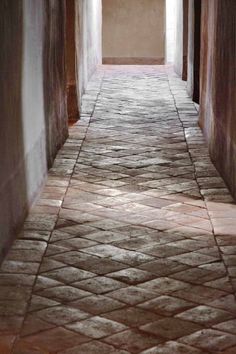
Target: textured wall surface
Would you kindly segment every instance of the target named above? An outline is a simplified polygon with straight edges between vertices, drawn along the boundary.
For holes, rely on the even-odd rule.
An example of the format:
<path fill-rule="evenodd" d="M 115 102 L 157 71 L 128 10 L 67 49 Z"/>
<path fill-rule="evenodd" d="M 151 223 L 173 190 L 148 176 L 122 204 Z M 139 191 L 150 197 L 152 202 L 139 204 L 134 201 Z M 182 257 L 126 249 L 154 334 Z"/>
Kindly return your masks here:
<path fill-rule="evenodd" d="M 188 0 L 172 0 L 175 1 L 176 11 L 176 33 L 174 63 L 174 68 L 176 72 L 183 80 L 187 80 L 187 66 L 188 44 Z"/>
<path fill-rule="evenodd" d="M 81 98 L 86 88 L 88 82 L 91 76 L 96 69 L 97 65 L 101 64 L 102 60 L 101 35 L 102 27 L 102 7 L 101 0 L 75 0 L 76 14 L 76 47 L 77 69 L 77 89 L 78 103 L 80 107 L 81 102 Z"/>
<path fill-rule="evenodd" d="M 66 79 L 65 56 L 65 52 L 66 48 L 65 43 L 65 23 L 66 17 L 65 1 L 51 0 L 44 0 L 45 8 L 45 17 L 44 50 L 43 56 L 44 58 L 44 90 L 45 122 L 47 137 L 47 152 L 48 166 L 51 166 L 58 150 L 62 145 L 67 137 L 68 133 L 68 128 L 66 90 Z M 33 0 L 36 4 L 38 0 Z"/>
<path fill-rule="evenodd" d="M 103 62 L 108 63 L 144 63 L 153 62 L 163 63 L 165 54 L 165 0 L 103 0 L 102 4 L 103 10 Z"/>
<path fill-rule="evenodd" d="M 194 102 L 199 103 L 199 93 L 200 63 L 200 55 L 201 19 L 201 0 L 189 0 L 188 28 L 188 69 L 187 86 L 188 94 L 192 97 Z"/>
<path fill-rule="evenodd" d="M 201 95 L 200 124 L 208 141 L 211 157 L 220 172 L 236 198 L 236 95 L 236 0 L 215 0 L 213 1 L 202 1 L 202 8 L 201 59 Z"/>
<path fill-rule="evenodd" d="M 76 54 L 75 37 L 75 0 L 66 0 L 66 62 L 67 84 L 67 101 L 68 117 L 70 121 L 76 121 L 79 117 L 79 113 L 77 97 L 76 82 L 76 63 L 75 61 L 76 57 L 75 52 Z"/>
<path fill-rule="evenodd" d="M 64 30 L 63 30 L 64 16 L 64 1 L 48 0 L 41 1 L 35 0 L 0 0 L 0 40 L 1 44 L 0 59 L 0 79 L 2 87 L 0 98 L 1 113 L 0 128 L 0 159 L 1 163 L 0 174 L 0 260 L 9 246 L 26 214 L 30 205 L 34 199 L 43 183 L 47 170 L 47 160 L 50 165 L 58 147 L 63 143 L 67 132 L 67 126 L 66 107 L 64 94 L 65 88 L 63 49 Z"/>

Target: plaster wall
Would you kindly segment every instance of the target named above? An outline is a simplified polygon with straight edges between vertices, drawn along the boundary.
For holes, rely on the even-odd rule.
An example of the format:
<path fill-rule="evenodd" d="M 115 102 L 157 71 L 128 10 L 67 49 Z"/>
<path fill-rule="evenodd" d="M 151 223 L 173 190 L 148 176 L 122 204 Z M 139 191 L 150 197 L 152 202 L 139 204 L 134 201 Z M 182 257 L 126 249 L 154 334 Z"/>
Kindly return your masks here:
<path fill-rule="evenodd" d="M 102 20 L 102 5 L 101 0 L 75 0 L 76 16 L 75 23 L 76 29 L 76 62 L 77 68 L 76 72 L 77 84 L 77 89 L 78 105 L 81 106 L 81 99 L 84 92 L 87 86 L 89 79 L 96 69 L 97 65 L 102 64 L 102 46 L 101 42 Z"/>
<path fill-rule="evenodd" d="M 165 0 L 103 0 L 102 4 L 103 12 L 103 29 L 102 33 L 103 43 L 103 62 L 110 64 L 144 64 L 163 64 L 165 55 Z"/>
<path fill-rule="evenodd" d="M 52 161 L 57 149 L 63 142 L 67 134 L 66 102 L 63 98 L 65 87 L 63 64 L 63 56 L 58 58 L 63 52 L 63 29 L 64 17 L 63 1 L 59 2 L 55 0 L 0 0 L 0 40 L 1 44 L 0 59 L 0 80 L 2 87 L 0 98 L 1 114 L 0 129 L 0 260 L 4 256 L 26 215 L 29 208 L 43 184 L 47 171 L 47 167 Z M 58 24 L 63 25 L 58 29 Z"/>
<path fill-rule="evenodd" d="M 200 86 L 200 124 L 203 130 L 208 143 L 211 156 L 213 161 L 233 193 L 236 198 L 236 121 L 235 117 L 236 109 L 236 44 L 235 40 L 236 30 L 236 4 L 235 0 L 215 0 L 213 1 L 202 1 L 202 18 L 201 41 L 201 57 Z"/>
<path fill-rule="evenodd" d="M 172 0 L 175 1 L 176 13 L 176 34 L 175 45 L 174 64 L 174 68 L 176 72 L 183 80 L 187 80 L 187 64 L 188 42 L 188 0 Z"/>

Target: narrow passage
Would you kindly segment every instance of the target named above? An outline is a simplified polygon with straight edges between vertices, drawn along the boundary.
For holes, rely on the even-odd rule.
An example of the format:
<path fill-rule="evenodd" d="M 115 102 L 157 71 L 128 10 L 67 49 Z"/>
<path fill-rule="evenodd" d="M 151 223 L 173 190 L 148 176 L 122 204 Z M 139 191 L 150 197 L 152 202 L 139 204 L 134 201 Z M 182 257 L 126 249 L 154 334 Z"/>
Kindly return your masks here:
<path fill-rule="evenodd" d="M 131 353 L 154 354 L 171 354 L 236 353 L 235 253 L 236 235 L 235 205 L 223 181 L 212 164 L 198 124 L 198 112 L 191 99 L 187 96 L 184 83 L 163 66 L 117 67 L 101 67 L 94 76 L 84 97 L 82 117 L 79 123 L 70 128 L 70 138 L 59 152 L 40 198 L 27 219 L 24 228 L 2 265 L 0 276 L 0 347 L 5 348 L 6 353 L 23 354 L 127 354 Z"/>

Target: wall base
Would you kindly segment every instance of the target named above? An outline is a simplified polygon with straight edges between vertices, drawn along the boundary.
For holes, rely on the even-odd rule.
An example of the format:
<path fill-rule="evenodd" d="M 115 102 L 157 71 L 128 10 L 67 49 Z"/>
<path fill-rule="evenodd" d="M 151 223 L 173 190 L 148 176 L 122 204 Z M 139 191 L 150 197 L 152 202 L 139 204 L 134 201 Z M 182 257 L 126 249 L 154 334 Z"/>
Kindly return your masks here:
<path fill-rule="evenodd" d="M 138 57 L 104 57 L 102 61 L 104 65 L 164 65 L 165 61 L 164 58 L 158 58 Z"/>

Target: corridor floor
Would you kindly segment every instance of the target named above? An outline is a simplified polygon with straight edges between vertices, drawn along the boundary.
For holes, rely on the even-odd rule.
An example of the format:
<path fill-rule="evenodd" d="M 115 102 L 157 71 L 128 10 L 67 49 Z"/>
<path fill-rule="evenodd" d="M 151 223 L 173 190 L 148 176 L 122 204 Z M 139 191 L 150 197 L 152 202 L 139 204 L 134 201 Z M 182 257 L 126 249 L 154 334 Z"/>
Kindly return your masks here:
<path fill-rule="evenodd" d="M 166 67 L 113 67 L 108 66 L 100 68 L 91 81 L 83 101 L 83 110 L 81 120 L 70 128 L 70 136 L 64 146 L 59 152 L 40 198 L 34 206 L 19 236 L 1 267 L 0 278 L 0 353 L 29 354 L 126 354 L 130 353 L 167 354 L 236 353 L 236 305 L 234 295 L 236 288 L 236 207 L 225 185 L 211 162 L 200 130 L 197 125 L 198 113 L 195 106 L 186 93 L 185 84 Z"/>

